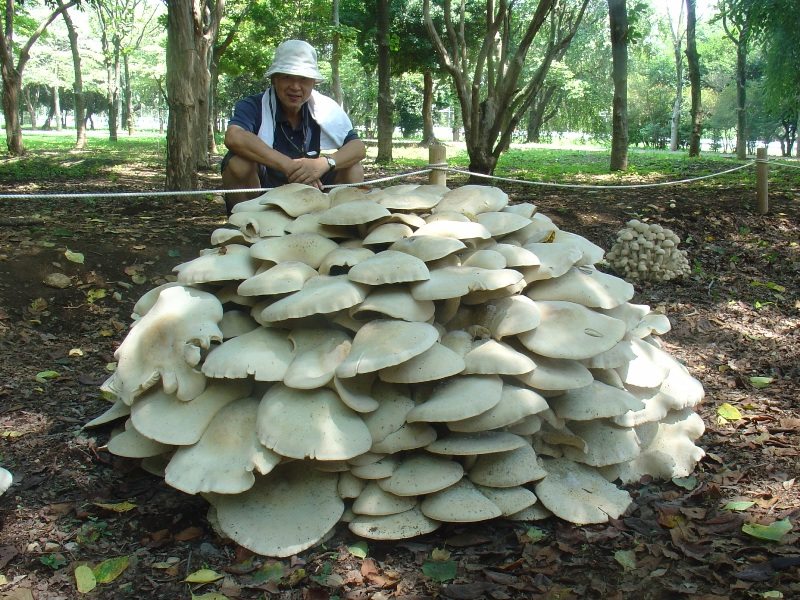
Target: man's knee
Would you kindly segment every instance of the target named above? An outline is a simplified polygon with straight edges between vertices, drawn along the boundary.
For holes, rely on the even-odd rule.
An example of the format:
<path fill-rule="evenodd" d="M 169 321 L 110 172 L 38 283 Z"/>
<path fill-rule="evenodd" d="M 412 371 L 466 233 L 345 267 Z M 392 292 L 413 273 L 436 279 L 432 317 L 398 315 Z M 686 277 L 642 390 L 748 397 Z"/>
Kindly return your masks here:
<path fill-rule="evenodd" d="M 222 172 L 222 179 L 225 187 L 252 187 L 257 181 L 258 176 L 257 165 L 255 162 L 236 156 L 231 156 Z"/>
<path fill-rule="evenodd" d="M 362 162 L 359 162 L 347 168 L 337 171 L 335 181 L 337 183 L 359 183 L 364 181 L 364 171 Z"/>

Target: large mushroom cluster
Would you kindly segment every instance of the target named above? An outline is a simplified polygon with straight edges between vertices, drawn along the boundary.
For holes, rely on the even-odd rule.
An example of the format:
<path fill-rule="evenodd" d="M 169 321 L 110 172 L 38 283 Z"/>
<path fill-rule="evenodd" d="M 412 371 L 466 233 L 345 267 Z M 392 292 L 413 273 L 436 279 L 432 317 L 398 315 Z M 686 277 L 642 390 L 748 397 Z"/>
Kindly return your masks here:
<path fill-rule="evenodd" d="M 703 399 L 703 387 L 661 347 L 658 337 L 670 329 L 668 318 L 632 302 L 633 285 L 595 269 L 604 252 L 585 238 L 562 230 L 530 204 L 511 205 L 501 189 L 483 186 L 400 185 L 372 192 L 342 187 L 327 194 L 293 183 L 236 206 L 227 226 L 212 233 L 212 248 L 176 268 L 177 280 L 146 293 L 134 307 L 134 324 L 116 353 L 117 369 L 102 387 L 116 400 L 91 426 L 126 419 L 107 443 L 109 452 L 136 459 L 179 491 L 204 495 L 212 506 L 208 516 L 218 531 L 259 554 L 286 557 L 316 544 L 341 520 L 357 535 L 373 539 L 402 539 L 433 531 L 444 522 L 472 522 L 503 517 L 525 521 L 555 515 L 576 524 L 599 523 L 623 514 L 632 498 L 614 482 L 638 482 L 643 475 L 665 478 L 688 475 L 704 452 L 694 444 L 704 425 L 692 408 Z"/>
<path fill-rule="evenodd" d="M 618 232 L 615 243 L 606 255 L 605 259 L 609 266 L 629 280 L 656 281 L 666 281 L 688 275 L 690 269 L 686 251 L 677 249 L 681 239 L 672 231 L 654 223 L 649 224 L 634 219 L 627 222 L 625 228 Z"/>

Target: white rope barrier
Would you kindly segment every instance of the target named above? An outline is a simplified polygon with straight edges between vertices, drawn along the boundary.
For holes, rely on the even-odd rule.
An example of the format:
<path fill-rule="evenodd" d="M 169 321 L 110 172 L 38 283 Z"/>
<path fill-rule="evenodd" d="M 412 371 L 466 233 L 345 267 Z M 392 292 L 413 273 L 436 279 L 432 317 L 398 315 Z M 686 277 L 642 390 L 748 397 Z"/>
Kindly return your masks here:
<path fill-rule="evenodd" d="M 614 185 L 570 184 L 536 181 L 530 181 L 472 172 L 447 166 L 447 163 L 434 163 L 426 165 L 425 169 L 394 175 L 357 183 L 326 185 L 324 189 L 332 189 L 340 187 L 363 187 L 429 173 L 433 170 L 438 170 L 499 181 L 528 185 L 578 189 L 635 189 L 681 185 L 716 177 L 737 171 L 752 166 L 756 160 L 745 164 L 712 174 L 681 180 L 643 184 Z M 173 197 L 215 195 L 219 194 L 265 192 L 272 188 L 242 188 L 240 189 L 229 189 L 173 191 L 123 192 L 53 193 L 0 194 L 0 200 L 35 199 L 74 199 L 152 197 Z M 800 168 L 782 163 L 773 163 L 785 167 Z"/>
<path fill-rule="evenodd" d="M 800 165 L 793 165 L 785 163 L 774 161 L 770 161 L 770 164 L 785 168 L 787 168 L 800 169 Z"/>

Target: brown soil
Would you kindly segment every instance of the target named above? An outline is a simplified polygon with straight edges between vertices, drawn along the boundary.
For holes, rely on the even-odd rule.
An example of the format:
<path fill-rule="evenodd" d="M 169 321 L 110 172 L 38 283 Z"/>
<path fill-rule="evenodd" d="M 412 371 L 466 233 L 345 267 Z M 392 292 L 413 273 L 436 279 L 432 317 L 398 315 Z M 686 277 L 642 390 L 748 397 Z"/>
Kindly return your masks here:
<path fill-rule="evenodd" d="M 680 282 L 637 284 L 636 302 L 665 309 L 674 328 L 662 338 L 669 352 L 683 361 L 707 391 L 700 411 L 708 428 L 699 443 L 708 453 L 689 482 L 642 482 L 629 488 L 636 502 L 624 517 L 605 525 L 578 527 L 552 519 L 528 525 L 502 521 L 442 528 L 433 534 L 405 542 L 369 542 L 366 560 L 347 550 L 359 541 L 342 526 L 326 544 L 284 561 L 256 558 L 216 536 L 206 522 L 206 501 L 175 491 L 129 462 L 103 450 L 111 429 L 84 430 L 81 425 L 107 408 L 97 390 L 128 327 L 133 302 L 208 244 L 210 232 L 225 220 L 221 199 L 6 200 L 0 228 L 0 464 L 14 473 L 15 483 L 0 502 L 0 598 L 51 600 L 79 597 L 74 577 L 75 566 L 128 556 L 127 569 L 85 597 L 177 599 L 218 592 L 230 598 L 605 598 L 761 598 L 767 591 L 800 598 L 800 553 L 797 546 L 800 512 L 800 482 L 796 482 L 800 452 L 800 245 L 800 187 L 797 178 L 772 195 L 770 215 L 756 214 L 752 188 L 674 187 L 610 193 L 503 185 L 515 201 L 531 201 L 566 230 L 578 233 L 607 249 L 629 218 L 647 219 L 673 229 L 682 239 L 694 269 Z M 44 182 L 39 191 L 159 190 L 160 174 L 146 171 L 110 184 L 106 181 Z M 778 542 L 761 540 L 741 531 L 744 523 L 768 524 L 787 518 L 795 527 Z M 435 549 L 448 551 L 437 567 L 458 566 L 455 579 L 441 584 L 426 565 Z M 216 570 L 225 578 L 206 585 L 184 583 L 186 575 L 204 567 Z M 717 410 L 726 402 L 742 411 L 742 419 L 720 424 Z M 47 286 L 42 279 L 56 271 L 70 277 L 65 290 Z M 755 503 L 741 513 L 721 508 L 732 499 Z M 84 254 L 83 265 L 66 259 L 65 250 Z M 770 377 L 767 387 L 758 387 L 752 377 Z M 219 183 L 209 175 L 203 185 L 212 190 Z"/>

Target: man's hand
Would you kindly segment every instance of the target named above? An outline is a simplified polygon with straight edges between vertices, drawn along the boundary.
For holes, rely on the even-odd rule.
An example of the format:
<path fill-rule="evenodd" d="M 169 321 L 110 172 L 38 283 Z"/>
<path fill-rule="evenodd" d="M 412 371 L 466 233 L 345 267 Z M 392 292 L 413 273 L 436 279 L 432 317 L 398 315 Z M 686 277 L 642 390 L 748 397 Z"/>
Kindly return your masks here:
<path fill-rule="evenodd" d="M 290 161 L 290 165 L 286 172 L 288 181 L 294 183 L 300 183 L 314 186 L 322 190 L 321 177 L 330 170 L 327 161 L 323 156 L 316 158 L 306 158 L 294 159 Z"/>

